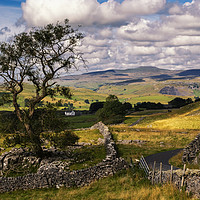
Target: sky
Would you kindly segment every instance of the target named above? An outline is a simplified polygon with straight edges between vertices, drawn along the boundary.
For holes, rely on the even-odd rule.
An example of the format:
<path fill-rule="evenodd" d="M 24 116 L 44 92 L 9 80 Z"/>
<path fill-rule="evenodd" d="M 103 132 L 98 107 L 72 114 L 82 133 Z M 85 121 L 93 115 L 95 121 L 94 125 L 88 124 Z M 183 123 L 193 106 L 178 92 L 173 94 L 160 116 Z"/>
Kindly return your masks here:
<path fill-rule="evenodd" d="M 87 61 L 88 71 L 115 69 L 120 69 L 135 68 L 141 66 L 153 66 L 165 69 L 177 70 L 200 69 L 200 0 L 97 0 L 5 0 L 0 0 L 0 41 L 8 41 L 14 35 L 27 30 L 33 26 L 41 26 L 68 18 L 72 26 L 82 25 L 79 31 L 83 32 L 85 36 L 79 47 L 80 51 L 84 53 L 84 57 Z"/>

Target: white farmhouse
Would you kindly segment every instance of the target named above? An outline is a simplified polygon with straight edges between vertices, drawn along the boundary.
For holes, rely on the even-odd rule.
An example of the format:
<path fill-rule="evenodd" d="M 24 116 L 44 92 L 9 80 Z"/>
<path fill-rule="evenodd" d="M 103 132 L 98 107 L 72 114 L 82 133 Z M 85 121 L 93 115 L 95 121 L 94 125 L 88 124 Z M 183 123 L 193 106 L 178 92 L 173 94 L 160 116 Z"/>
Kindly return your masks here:
<path fill-rule="evenodd" d="M 65 116 L 75 116 L 76 115 L 75 111 L 70 111 L 72 112 L 65 112 Z"/>

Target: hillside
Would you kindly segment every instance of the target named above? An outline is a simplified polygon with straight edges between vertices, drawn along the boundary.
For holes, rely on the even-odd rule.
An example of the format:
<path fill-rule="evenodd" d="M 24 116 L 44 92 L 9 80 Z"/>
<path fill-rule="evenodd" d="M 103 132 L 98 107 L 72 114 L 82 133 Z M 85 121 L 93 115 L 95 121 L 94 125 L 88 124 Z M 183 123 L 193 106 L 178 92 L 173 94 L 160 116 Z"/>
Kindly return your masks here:
<path fill-rule="evenodd" d="M 60 80 L 61 84 L 77 87 L 81 87 L 95 90 L 96 89 L 97 89 L 103 85 L 110 84 L 124 84 L 127 80 L 127 84 L 133 80 L 142 79 L 157 76 L 164 74 L 168 74 L 171 77 L 174 73 L 175 72 L 171 70 L 162 69 L 155 67 L 147 66 L 143 66 L 141 67 L 130 69 L 124 69 L 122 70 L 116 69 L 101 71 L 97 71 L 93 72 L 85 73 L 81 75 L 63 76 Z M 175 73 L 179 73 L 181 71 L 176 71 Z"/>
<path fill-rule="evenodd" d="M 188 105 L 176 110 L 171 110 L 173 111 L 166 114 L 161 114 L 149 117 L 148 117 L 143 121 L 139 124 L 135 126 L 140 127 L 149 127 L 157 129 L 162 129 L 167 130 L 165 129 L 172 130 L 184 130 L 182 129 L 189 130 L 196 130 L 200 129 L 200 122 L 199 124 L 200 118 L 200 102 L 196 102 Z"/>
<path fill-rule="evenodd" d="M 182 74 L 187 73 L 192 70 L 181 71 L 183 72 L 161 69 L 154 67 L 149 67 L 140 67 L 132 69 L 118 70 L 110 70 L 91 72 L 80 75 L 72 76 L 64 76 L 56 81 L 61 85 L 70 87 L 73 94 L 72 99 L 65 99 L 61 96 L 57 96 L 53 101 L 50 97 L 45 97 L 44 101 L 55 102 L 61 99 L 63 104 L 73 104 L 74 109 L 83 110 L 88 110 L 91 103 L 98 101 L 104 101 L 109 94 L 113 94 L 117 96 L 122 102 L 127 101 L 133 104 L 140 102 L 149 101 L 158 103 L 159 102 L 165 104 L 173 99 L 178 96 L 185 98 L 190 98 L 194 99 L 195 96 L 200 96 L 200 77 L 177 76 L 177 74 L 184 75 Z M 20 102 L 20 106 L 24 106 L 25 99 L 31 97 L 34 91 L 34 88 L 26 82 L 24 92 L 20 96 L 19 100 Z M 13 109 L 8 105 L 6 109 Z M 1 90 L 3 93 L 3 87 Z"/>
<path fill-rule="evenodd" d="M 192 70 L 187 70 L 179 73 L 176 75 L 181 76 L 196 76 L 194 77 L 199 76 L 200 76 L 200 69 L 190 69 Z"/>

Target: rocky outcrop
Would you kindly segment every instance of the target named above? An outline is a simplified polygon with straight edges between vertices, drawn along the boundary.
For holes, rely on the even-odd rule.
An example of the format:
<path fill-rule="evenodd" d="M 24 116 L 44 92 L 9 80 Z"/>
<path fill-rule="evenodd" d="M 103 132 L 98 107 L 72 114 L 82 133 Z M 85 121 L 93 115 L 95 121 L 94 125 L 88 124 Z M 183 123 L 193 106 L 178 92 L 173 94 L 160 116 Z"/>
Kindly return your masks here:
<path fill-rule="evenodd" d="M 29 174 L 25 176 L 15 177 L 0 177 L 0 192 L 7 192 L 22 189 L 22 190 L 40 188 L 56 187 L 58 188 L 62 186 L 69 187 L 75 187 L 73 186 L 80 187 L 89 184 L 95 180 L 97 180 L 107 176 L 115 174 L 118 170 L 126 169 L 128 166 L 124 159 L 117 157 L 117 153 L 114 142 L 107 126 L 100 122 L 91 128 L 97 128 L 104 137 L 106 152 L 106 157 L 103 161 L 96 165 L 92 167 L 85 169 L 74 171 L 65 171 L 65 166 L 61 160 L 55 160 L 53 156 L 51 163 L 48 159 L 40 161 L 40 166 L 37 172 L 33 174 Z M 59 157 L 66 156 L 64 152 L 59 152 L 55 150 L 55 152 L 51 151 L 50 153 Z M 7 154 L 11 154 L 11 152 L 7 152 L 4 156 L 2 154 L 1 160 L 3 164 Z M 15 158 L 11 159 L 15 161 Z M 24 151 L 20 149 L 19 151 Z"/>
<path fill-rule="evenodd" d="M 20 148 L 13 148 L 11 151 L 3 153 L 0 157 L 0 164 L 1 162 L 0 168 L 0 172 L 2 175 L 3 171 L 6 171 L 12 168 L 13 169 L 19 165 L 19 163 L 21 167 L 25 169 L 26 168 L 30 166 L 35 166 L 39 165 L 41 159 L 36 157 L 33 153 L 29 152 L 28 149 Z"/>
<path fill-rule="evenodd" d="M 180 95 L 180 92 L 173 86 L 171 87 L 167 86 L 163 88 L 158 92 L 162 94 L 172 95 L 176 95 L 176 96 Z"/>

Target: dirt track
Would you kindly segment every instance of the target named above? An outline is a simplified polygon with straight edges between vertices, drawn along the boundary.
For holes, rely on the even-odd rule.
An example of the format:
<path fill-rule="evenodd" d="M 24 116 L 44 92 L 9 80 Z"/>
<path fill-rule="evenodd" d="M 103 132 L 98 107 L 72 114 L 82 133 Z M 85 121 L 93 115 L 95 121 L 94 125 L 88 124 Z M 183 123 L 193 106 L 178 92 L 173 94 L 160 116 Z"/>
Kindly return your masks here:
<path fill-rule="evenodd" d="M 171 166 L 169 163 L 169 159 L 179 153 L 182 149 L 175 149 L 177 150 L 173 150 L 159 153 L 155 154 L 145 157 L 145 159 L 150 167 L 152 167 L 155 160 L 157 164 L 156 163 L 156 168 L 160 168 L 159 167 L 161 161 L 163 165 L 163 170 L 168 170 L 172 167 Z M 178 169 L 176 168 L 174 167 L 174 169 Z"/>

